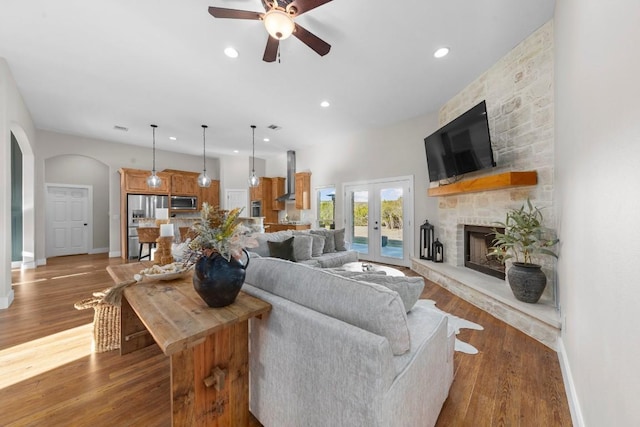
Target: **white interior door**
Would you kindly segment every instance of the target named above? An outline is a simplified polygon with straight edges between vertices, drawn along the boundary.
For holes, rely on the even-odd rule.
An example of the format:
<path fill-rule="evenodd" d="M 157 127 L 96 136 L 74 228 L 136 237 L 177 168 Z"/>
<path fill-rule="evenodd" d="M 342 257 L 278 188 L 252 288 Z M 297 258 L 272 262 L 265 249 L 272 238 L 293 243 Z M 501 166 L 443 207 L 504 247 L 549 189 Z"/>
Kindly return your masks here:
<path fill-rule="evenodd" d="M 346 235 L 351 244 L 351 248 L 358 251 L 360 259 L 369 261 L 395 265 L 409 266 L 413 241 L 412 225 L 413 221 L 412 215 L 413 209 L 412 182 L 410 178 L 388 180 L 383 180 L 358 184 L 350 184 L 345 186 L 345 198 L 347 230 Z"/>
<path fill-rule="evenodd" d="M 47 186 L 46 236 L 46 257 L 53 257 L 88 253 L 89 199 L 89 189 L 84 187 Z"/>
<path fill-rule="evenodd" d="M 225 198 L 226 204 L 224 209 L 229 210 L 236 208 L 243 208 L 241 216 L 246 217 L 251 216 L 247 206 L 248 194 L 247 190 L 243 189 L 236 190 L 230 189 L 225 191 Z"/>

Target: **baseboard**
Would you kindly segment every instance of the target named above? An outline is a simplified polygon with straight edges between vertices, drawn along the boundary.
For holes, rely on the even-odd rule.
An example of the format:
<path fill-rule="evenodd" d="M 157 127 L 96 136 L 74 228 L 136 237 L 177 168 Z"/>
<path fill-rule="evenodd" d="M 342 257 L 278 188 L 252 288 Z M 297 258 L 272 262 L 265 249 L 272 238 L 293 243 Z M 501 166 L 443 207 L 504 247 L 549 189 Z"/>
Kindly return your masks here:
<path fill-rule="evenodd" d="M 38 266 L 42 266 L 47 264 L 47 259 L 45 258 L 46 259 L 41 259 L 37 260 L 36 265 Z"/>
<path fill-rule="evenodd" d="M 571 415 L 573 425 L 576 427 L 584 427 L 585 425 L 580 405 L 567 356 L 562 337 L 558 337 L 557 349 L 562 374 Z"/>
<path fill-rule="evenodd" d="M 110 251 L 109 254 L 109 258 L 116 258 L 121 257 L 121 251 Z"/>
<path fill-rule="evenodd" d="M 0 309 L 6 309 L 10 306 L 14 299 L 14 292 L 12 288 L 5 296 L 0 296 Z"/>
<path fill-rule="evenodd" d="M 89 250 L 88 254 L 94 254 L 107 253 L 109 252 L 109 248 L 96 248 Z"/>

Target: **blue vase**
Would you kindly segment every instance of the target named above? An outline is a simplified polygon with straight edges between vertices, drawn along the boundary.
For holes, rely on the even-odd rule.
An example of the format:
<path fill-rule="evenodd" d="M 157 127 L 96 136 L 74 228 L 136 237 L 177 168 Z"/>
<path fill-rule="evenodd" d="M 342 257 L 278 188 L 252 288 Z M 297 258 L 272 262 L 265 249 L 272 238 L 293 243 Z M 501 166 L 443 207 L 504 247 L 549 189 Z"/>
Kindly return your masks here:
<path fill-rule="evenodd" d="M 215 253 L 208 257 L 202 257 L 196 262 L 193 278 L 194 287 L 199 296 L 206 302 L 209 307 L 223 307 L 232 304 L 235 300 L 244 282 L 247 267 L 249 264 L 249 257 L 247 252 L 243 249 L 247 260 L 245 264 L 238 260 L 233 258 L 229 261 L 219 254 Z"/>

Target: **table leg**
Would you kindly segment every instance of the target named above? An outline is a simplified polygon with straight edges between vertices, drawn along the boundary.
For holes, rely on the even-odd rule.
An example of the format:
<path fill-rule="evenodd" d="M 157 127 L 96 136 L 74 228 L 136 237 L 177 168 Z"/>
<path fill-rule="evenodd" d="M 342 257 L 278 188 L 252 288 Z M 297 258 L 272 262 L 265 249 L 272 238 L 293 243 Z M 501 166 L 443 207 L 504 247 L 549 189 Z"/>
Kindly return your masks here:
<path fill-rule="evenodd" d="M 128 302 L 126 298 L 123 295 L 121 306 L 121 331 L 120 354 L 123 355 L 156 343 L 155 341 Z"/>
<path fill-rule="evenodd" d="M 176 427 L 181 426 L 201 426 L 218 427 L 227 426 L 240 427 L 249 425 L 248 379 L 248 322 L 244 321 L 232 325 L 206 338 L 204 342 L 193 347 L 171 355 L 172 426 Z M 214 380 L 220 378 L 224 371 L 224 379 L 217 385 Z"/>

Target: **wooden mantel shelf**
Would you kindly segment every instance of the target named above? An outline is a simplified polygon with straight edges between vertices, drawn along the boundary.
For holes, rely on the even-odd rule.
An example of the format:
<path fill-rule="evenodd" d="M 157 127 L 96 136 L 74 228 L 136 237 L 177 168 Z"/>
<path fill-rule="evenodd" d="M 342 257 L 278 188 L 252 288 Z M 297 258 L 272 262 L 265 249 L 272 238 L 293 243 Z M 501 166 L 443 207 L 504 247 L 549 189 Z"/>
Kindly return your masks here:
<path fill-rule="evenodd" d="M 428 188 L 428 196 L 446 196 L 450 195 L 508 188 L 513 187 L 535 185 L 537 184 L 537 175 L 536 171 L 526 171 L 522 172 L 509 172 L 461 181 L 456 183 L 436 187 Z"/>

